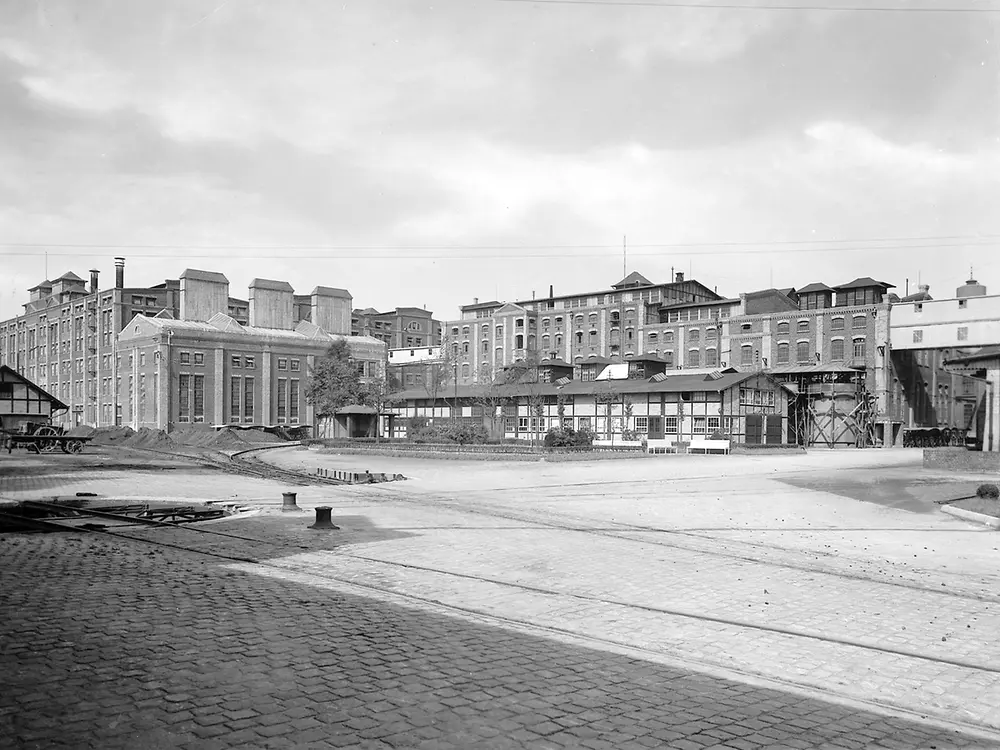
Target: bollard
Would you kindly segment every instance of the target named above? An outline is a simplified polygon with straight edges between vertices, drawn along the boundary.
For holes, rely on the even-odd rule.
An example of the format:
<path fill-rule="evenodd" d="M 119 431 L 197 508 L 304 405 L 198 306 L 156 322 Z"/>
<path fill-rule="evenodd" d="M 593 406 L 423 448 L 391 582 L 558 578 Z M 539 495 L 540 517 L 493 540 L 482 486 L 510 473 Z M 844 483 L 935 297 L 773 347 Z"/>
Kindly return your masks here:
<path fill-rule="evenodd" d="M 282 511 L 284 512 L 297 511 L 301 510 L 296 503 L 296 498 L 297 496 L 295 492 L 282 492 L 283 502 Z"/>
<path fill-rule="evenodd" d="M 336 530 L 340 528 L 332 523 L 331 518 L 332 507 L 328 506 L 316 506 L 316 519 L 314 524 L 309 526 L 310 529 L 325 530 Z"/>

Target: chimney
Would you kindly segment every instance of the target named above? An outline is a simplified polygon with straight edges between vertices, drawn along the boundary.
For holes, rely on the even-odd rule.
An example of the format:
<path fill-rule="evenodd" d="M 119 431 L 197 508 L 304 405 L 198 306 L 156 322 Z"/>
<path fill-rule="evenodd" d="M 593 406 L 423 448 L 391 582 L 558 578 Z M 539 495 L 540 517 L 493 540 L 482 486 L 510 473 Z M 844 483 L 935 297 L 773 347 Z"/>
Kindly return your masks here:
<path fill-rule="evenodd" d="M 249 326 L 266 328 L 290 330 L 294 327 L 293 322 L 293 313 L 294 291 L 289 282 L 255 278 L 249 286 Z"/>
<path fill-rule="evenodd" d="M 92 294 L 97 292 L 99 287 L 99 283 L 98 279 L 100 271 L 96 269 L 90 269 L 90 293 Z"/>
<path fill-rule="evenodd" d="M 479 299 L 478 297 L 474 297 L 473 299 L 473 303 L 474 305 L 479 303 Z"/>
<path fill-rule="evenodd" d="M 554 298 L 554 286 L 550 284 L 549 294 L 549 298 Z"/>
<path fill-rule="evenodd" d="M 678 271 L 675 275 L 675 283 L 679 283 L 684 281 L 684 272 L 680 271 Z"/>
<path fill-rule="evenodd" d="M 125 257 L 116 257 L 114 258 L 116 274 L 115 288 L 120 289 L 124 288 L 124 277 Z"/>

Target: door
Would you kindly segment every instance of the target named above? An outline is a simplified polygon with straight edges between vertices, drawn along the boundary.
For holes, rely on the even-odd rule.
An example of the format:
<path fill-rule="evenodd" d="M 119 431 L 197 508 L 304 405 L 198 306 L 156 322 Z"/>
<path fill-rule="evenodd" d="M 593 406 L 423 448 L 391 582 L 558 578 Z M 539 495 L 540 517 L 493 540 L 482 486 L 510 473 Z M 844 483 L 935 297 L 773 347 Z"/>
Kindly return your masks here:
<path fill-rule="evenodd" d="M 765 440 L 766 444 L 781 444 L 783 435 L 782 418 L 780 415 L 766 415 L 765 420 Z"/>
<path fill-rule="evenodd" d="M 657 440 L 664 439 L 664 425 L 662 416 L 648 416 L 648 439 L 653 440 Z"/>
<path fill-rule="evenodd" d="M 764 422 L 762 414 L 747 414 L 745 418 L 746 428 L 746 436 L 745 440 L 746 444 L 758 445 L 763 442 L 764 430 Z"/>

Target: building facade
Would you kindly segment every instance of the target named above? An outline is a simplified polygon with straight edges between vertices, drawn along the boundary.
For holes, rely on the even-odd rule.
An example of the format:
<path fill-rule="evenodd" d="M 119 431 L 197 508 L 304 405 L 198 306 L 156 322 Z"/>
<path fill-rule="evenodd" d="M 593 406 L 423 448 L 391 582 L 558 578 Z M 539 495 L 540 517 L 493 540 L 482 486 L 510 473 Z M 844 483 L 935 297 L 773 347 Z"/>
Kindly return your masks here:
<path fill-rule="evenodd" d="M 424 309 L 412 307 L 398 307 L 390 312 L 380 312 L 371 307 L 352 311 L 351 334 L 355 336 L 368 336 L 384 342 L 389 349 L 418 348 L 440 345 L 442 333 L 442 323 L 433 318 L 433 313 Z"/>

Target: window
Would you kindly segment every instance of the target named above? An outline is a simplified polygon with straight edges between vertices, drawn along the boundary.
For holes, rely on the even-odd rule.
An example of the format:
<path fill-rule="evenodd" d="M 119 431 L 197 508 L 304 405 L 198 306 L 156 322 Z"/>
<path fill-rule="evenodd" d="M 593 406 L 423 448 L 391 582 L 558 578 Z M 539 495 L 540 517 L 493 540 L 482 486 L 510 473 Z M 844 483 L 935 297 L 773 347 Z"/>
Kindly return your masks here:
<path fill-rule="evenodd" d="M 648 417 L 644 416 L 636 416 L 635 419 L 635 431 L 641 433 L 648 433 Z"/>
<path fill-rule="evenodd" d="M 957 329 L 957 340 L 962 341 L 968 341 L 968 327 L 963 326 Z"/>
<path fill-rule="evenodd" d="M 191 375 L 187 374 L 180 374 L 178 378 L 178 412 L 179 422 L 190 422 L 191 411 L 190 408 L 190 389 Z"/>
<path fill-rule="evenodd" d="M 808 341 L 799 341 L 797 344 L 797 362 L 801 363 L 809 361 L 810 355 L 810 346 Z"/>
<path fill-rule="evenodd" d="M 517 334 L 515 337 L 515 349 L 524 349 L 524 338 L 523 334 Z"/>
<path fill-rule="evenodd" d="M 524 432 L 528 431 L 529 427 L 529 417 L 518 417 L 517 430 L 519 432 Z"/>
<path fill-rule="evenodd" d="M 245 377 L 243 380 L 243 394 L 244 392 L 243 403 L 244 410 L 243 417 L 245 422 L 252 422 L 254 418 L 254 377 Z"/>
<path fill-rule="evenodd" d="M 288 362 L 286 358 L 277 358 L 277 370 L 287 370 L 288 366 Z"/>
<path fill-rule="evenodd" d="M 694 345 L 700 342 L 700 329 L 689 329 L 688 334 L 688 343 Z"/>
<path fill-rule="evenodd" d="M 753 349 L 752 345 L 743 345 L 741 348 L 741 365 L 745 366 L 753 364 Z"/>
<path fill-rule="evenodd" d="M 287 379 L 278 377 L 277 382 L 276 405 L 277 423 L 284 423 L 287 418 Z"/>
<path fill-rule="evenodd" d="M 674 416 L 664 417 L 664 430 L 665 434 L 678 434 L 678 418 Z"/>
<path fill-rule="evenodd" d="M 692 367 L 700 367 L 700 351 L 697 349 L 692 349 L 688 351 L 687 366 Z"/>
<path fill-rule="evenodd" d="M 862 315 L 853 316 L 852 323 L 852 329 L 864 329 L 866 326 L 866 316 Z"/>
<path fill-rule="evenodd" d="M 292 372 L 296 372 L 300 371 L 300 360 L 296 359 L 289 360 L 290 369 Z"/>
<path fill-rule="evenodd" d="M 242 365 L 242 360 L 241 356 L 237 355 L 231 355 L 231 368 L 240 368 Z"/>
<path fill-rule="evenodd" d="M 240 419 L 241 377 L 235 376 L 230 378 L 230 422 L 238 422 Z"/>
<path fill-rule="evenodd" d="M 462 363 L 462 378 L 466 378 L 470 377 L 471 368 L 469 363 Z"/>
<path fill-rule="evenodd" d="M 143 351 L 139 353 L 139 365 L 141 366 L 145 366 L 146 362 L 146 355 L 145 351 Z"/>
<path fill-rule="evenodd" d="M 693 417 L 693 434 L 705 434 L 706 432 L 707 422 L 706 417 Z"/>
<path fill-rule="evenodd" d="M 866 354 L 866 339 L 863 337 L 853 338 L 853 356 L 856 358 L 863 358 Z"/>
<path fill-rule="evenodd" d="M 779 342 L 776 351 L 776 364 L 788 364 L 789 360 L 789 346 L 788 342 Z"/>
<path fill-rule="evenodd" d="M 655 331 L 648 334 L 648 342 L 651 346 L 658 343 L 658 335 Z"/>
<path fill-rule="evenodd" d="M 180 352 L 179 356 L 179 360 L 180 364 L 185 365 L 190 364 L 191 356 L 190 352 Z"/>
<path fill-rule="evenodd" d="M 200 374 L 192 375 L 193 387 L 193 422 L 204 422 L 205 410 L 205 401 L 204 384 L 205 376 Z"/>
<path fill-rule="evenodd" d="M 578 420 L 578 427 L 579 431 L 588 431 L 588 432 L 592 430 L 592 421 L 591 417 L 587 416 L 588 417 L 580 417 Z"/>
<path fill-rule="evenodd" d="M 912 335 L 913 337 L 913 343 L 922 343 L 923 339 L 923 330 L 914 330 Z"/>
<path fill-rule="evenodd" d="M 718 353 L 716 349 L 710 348 L 705 351 L 704 362 L 704 366 L 714 367 L 718 365 Z"/>
<path fill-rule="evenodd" d="M 747 333 L 751 332 L 752 328 L 751 324 L 747 323 L 745 323 L 741 325 L 741 332 L 746 333 Z"/>
<path fill-rule="evenodd" d="M 923 307 L 922 303 L 919 302 L 914 304 L 914 312 L 918 312 L 916 313 L 922 312 Z"/>
<path fill-rule="evenodd" d="M 291 379 L 289 382 L 289 421 L 292 423 L 298 423 L 299 419 L 299 402 L 300 384 L 298 379 Z"/>
<path fill-rule="evenodd" d="M 720 429 L 720 417 L 707 417 L 707 428 L 710 433 L 716 431 Z"/>
<path fill-rule="evenodd" d="M 831 361 L 843 361 L 845 348 L 844 341 L 843 339 L 836 339 L 831 342 Z"/>
<path fill-rule="evenodd" d="M 831 319 L 831 330 L 836 331 L 841 331 L 845 329 L 845 319 L 842 317 L 836 317 Z"/>
<path fill-rule="evenodd" d="M 786 321 L 778 323 L 776 332 L 779 334 L 789 334 L 789 323 Z"/>
<path fill-rule="evenodd" d="M 255 368 L 255 356 L 244 356 L 244 367 L 251 369 Z"/>
<path fill-rule="evenodd" d="M 806 332 L 810 329 L 809 320 L 799 320 L 797 324 L 797 330 L 800 332 Z"/>

